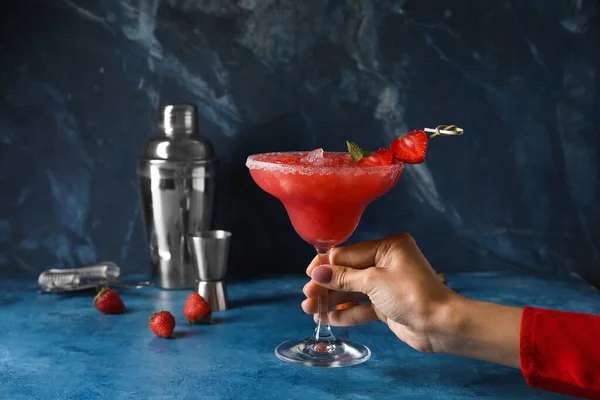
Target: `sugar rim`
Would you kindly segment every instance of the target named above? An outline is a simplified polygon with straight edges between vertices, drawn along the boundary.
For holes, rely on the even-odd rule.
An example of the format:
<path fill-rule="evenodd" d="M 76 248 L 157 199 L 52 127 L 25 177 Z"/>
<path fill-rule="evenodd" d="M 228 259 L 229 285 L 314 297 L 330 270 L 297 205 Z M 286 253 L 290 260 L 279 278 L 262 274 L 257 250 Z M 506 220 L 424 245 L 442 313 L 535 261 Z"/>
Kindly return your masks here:
<path fill-rule="evenodd" d="M 248 157 L 246 163 L 247 168 L 253 170 L 261 170 L 277 172 L 284 174 L 324 175 L 342 172 L 350 173 L 351 172 L 356 175 L 371 174 L 379 174 L 385 172 L 394 172 L 397 170 L 401 172 L 404 166 L 402 162 L 395 164 L 383 166 L 334 166 L 336 167 L 328 166 L 327 167 L 317 166 L 281 164 L 267 161 L 257 160 L 256 157 L 265 157 L 281 155 L 300 155 L 307 154 L 311 151 L 297 151 L 295 152 L 274 152 L 253 154 Z M 339 154 L 343 155 L 349 153 L 339 152 L 324 152 L 324 154 Z"/>

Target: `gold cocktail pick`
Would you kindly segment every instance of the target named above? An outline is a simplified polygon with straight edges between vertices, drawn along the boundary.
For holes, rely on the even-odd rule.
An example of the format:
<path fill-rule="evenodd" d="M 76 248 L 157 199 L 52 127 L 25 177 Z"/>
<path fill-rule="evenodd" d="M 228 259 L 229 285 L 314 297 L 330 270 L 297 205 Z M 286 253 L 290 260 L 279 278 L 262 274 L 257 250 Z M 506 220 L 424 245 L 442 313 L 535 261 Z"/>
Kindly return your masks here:
<path fill-rule="evenodd" d="M 425 128 L 424 130 L 425 132 L 434 133 L 430 137 L 430 139 L 437 136 L 445 136 L 462 135 L 464 131 L 463 129 L 455 125 L 439 125 L 435 128 Z"/>

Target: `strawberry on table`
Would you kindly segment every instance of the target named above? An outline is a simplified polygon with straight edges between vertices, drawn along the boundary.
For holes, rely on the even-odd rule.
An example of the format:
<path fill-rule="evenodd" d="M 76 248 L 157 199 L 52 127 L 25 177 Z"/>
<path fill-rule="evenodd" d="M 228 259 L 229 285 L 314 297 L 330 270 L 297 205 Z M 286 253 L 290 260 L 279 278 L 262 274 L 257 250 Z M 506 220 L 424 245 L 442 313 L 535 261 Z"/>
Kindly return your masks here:
<path fill-rule="evenodd" d="M 174 316 L 170 312 L 166 311 L 162 311 L 155 313 L 151 316 L 149 326 L 153 333 L 160 337 L 167 338 L 171 337 L 173 333 L 176 324 Z"/>
<path fill-rule="evenodd" d="M 397 159 L 403 162 L 413 164 L 418 164 L 424 162 L 428 145 L 429 138 L 424 130 L 414 130 L 400 137 L 393 142 L 390 147 Z"/>
<path fill-rule="evenodd" d="M 186 318 L 189 322 L 194 324 L 207 323 L 211 322 L 212 311 L 210 306 L 206 300 L 202 296 L 196 292 L 189 295 L 184 306 L 184 314 Z"/>
<path fill-rule="evenodd" d="M 108 314 L 121 314 L 125 312 L 126 308 L 121 298 L 118 293 L 111 289 L 107 288 L 102 288 L 94 298 L 94 304 L 97 309 L 102 312 Z"/>

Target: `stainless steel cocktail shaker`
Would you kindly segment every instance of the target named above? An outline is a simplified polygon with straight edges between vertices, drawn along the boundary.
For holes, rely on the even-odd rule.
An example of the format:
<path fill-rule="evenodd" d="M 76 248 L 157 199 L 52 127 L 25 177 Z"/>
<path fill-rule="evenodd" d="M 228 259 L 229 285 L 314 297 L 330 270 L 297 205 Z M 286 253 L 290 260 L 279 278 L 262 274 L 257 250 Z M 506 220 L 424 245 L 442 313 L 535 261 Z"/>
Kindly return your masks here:
<path fill-rule="evenodd" d="M 217 162 L 212 145 L 208 140 L 199 136 L 197 132 L 196 108 L 192 105 L 186 104 L 162 105 L 160 111 L 159 131 L 149 139 L 145 146 L 138 165 L 138 175 L 140 180 L 144 219 L 150 251 L 152 267 L 152 279 L 157 286 L 166 289 L 182 289 L 197 288 L 198 271 L 193 266 L 187 242 L 187 235 L 193 232 L 209 230 L 212 224 L 216 183 Z"/>

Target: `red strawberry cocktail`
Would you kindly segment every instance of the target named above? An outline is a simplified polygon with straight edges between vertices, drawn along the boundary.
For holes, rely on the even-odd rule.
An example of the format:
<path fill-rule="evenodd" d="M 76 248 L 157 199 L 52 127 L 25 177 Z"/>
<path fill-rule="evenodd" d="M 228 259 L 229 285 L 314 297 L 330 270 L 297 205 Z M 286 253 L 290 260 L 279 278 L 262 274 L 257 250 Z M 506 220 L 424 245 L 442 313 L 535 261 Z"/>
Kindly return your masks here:
<path fill-rule="evenodd" d="M 320 250 L 326 251 L 348 239 L 354 231 L 366 206 L 372 201 L 389 191 L 397 183 L 405 164 L 398 162 L 390 165 L 372 166 L 357 165 L 347 153 L 324 153 L 320 149 L 312 152 L 278 153 L 259 154 L 248 157 L 247 165 L 254 180 L 262 189 L 280 200 L 286 209 L 293 226 L 300 237 Z"/>
<path fill-rule="evenodd" d="M 412 131 L 396 139 L 388 149 L 380 149 L 374 152 L 365 152 L 356 144 L 348 142 L 348 153 L 330 153 L 319 149 L 309 152 L 266 153 L 251 155 L 246 163 L 252 177 L 259 187 L 280 200 L 284 206 L 295 230 L 304 240 L 314 246 L 322 264 L 329 263 L 329 251 L 349 238 L 356 228 L 364 210 L 370 202 L 385 194 L 394 187 L 403 172 L 405 163 L 416 164 L 424 161 L 429 139 L 433 136 L 462 134 L 462 129 L 452 126 L 440 126 L 435 129 L 427 130 L 435 133 L 429 137 L 424 130 Z M 338 367 L 354 365 L 366 361 L 371 353 L 367 346 L 345 339 L 339 339 L 334 336 L 328 323 L 328 297 L 326 291 L 320 296 L 317 328 L 311 337 L 301 340 L 292 340 L 279 344 L 274 353 L 283 361 L 318 367 Z"/>

